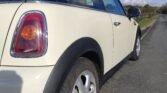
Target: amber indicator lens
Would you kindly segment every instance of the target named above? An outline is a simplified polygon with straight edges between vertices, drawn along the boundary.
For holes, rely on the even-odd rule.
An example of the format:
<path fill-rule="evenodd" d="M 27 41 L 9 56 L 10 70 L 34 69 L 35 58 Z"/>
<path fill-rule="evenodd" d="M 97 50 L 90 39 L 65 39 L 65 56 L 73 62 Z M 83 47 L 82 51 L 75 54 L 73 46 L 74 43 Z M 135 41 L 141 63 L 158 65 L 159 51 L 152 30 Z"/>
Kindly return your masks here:
<path fill-rule="evenodd" d="M 37 33 L 38 35 L 37 31 L 38 33 L 37 29 L 38 28 L 32 25 L 29 25 L 24 27 L 22 33 L 21 31 L 21 36 L 26 40 L 32 40 L 37 38 Z"/>

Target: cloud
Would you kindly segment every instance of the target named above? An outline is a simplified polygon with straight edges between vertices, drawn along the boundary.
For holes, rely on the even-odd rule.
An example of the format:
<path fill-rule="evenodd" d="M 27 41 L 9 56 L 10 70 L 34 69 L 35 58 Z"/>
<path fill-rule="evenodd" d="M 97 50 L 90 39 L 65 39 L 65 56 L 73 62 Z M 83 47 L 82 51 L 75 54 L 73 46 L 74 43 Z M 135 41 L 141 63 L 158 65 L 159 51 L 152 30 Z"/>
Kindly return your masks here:
<path fill-rule="evenodd" d="M 167 3 L 167 0 L 151 0 L 149 3 L 150 5 L 159 6 L 163 5 Z"/>
<path fill-rule="evenodd" d="M 124 3 L 122 4 L 129 5 L 143 5 L 141 6 L 148 4 L 149 4 L 150 0 L 120 0 Z"/>
<path fill-rule="evenodd" d="M 166 3 L 167 3 L 167 0 L 121 0 L 122 3 L 126 5 L 142 5 L 142 6 L 147 4 L 155 6 L 160 6 Z"/>

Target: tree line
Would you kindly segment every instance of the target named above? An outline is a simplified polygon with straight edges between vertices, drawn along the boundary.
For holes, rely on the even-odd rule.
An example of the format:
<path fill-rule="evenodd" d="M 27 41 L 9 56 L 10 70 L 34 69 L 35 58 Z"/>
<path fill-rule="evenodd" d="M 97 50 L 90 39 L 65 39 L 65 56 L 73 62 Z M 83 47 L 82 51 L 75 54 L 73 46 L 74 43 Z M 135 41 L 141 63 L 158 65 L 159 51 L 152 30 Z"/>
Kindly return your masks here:
<path fill-rule="evenodd" d="M 136 7 L 140 9 L 141 11 L 141 16 L 136 20 L 140 20 L 139 21 L 145 18 L 147 18 L 157 15 L 159 8 L 159 7 L 150 6 L 148 3 L 147 5 L 141 6 L 133 6 L 129 5 L 125 6 L 125 10 L 127 11 L 130 7 Z"/>
<path fill-rule="evenodd" d="M 162 13 L 163 14 L 167 14 L 167 3 L 165 4 L 160 8 L 158 12 Z"/>

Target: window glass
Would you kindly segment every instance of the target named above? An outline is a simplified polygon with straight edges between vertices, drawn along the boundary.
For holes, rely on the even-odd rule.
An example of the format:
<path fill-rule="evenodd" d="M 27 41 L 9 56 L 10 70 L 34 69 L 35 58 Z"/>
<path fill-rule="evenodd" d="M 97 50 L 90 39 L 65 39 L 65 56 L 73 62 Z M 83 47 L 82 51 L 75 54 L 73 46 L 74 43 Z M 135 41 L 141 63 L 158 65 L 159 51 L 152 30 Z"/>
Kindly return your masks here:
<path fill-rule="evenodd" d="M 92 6 L 94 5 L 92 0 L 86 0 L 87 5 Z"/>
<path fill-rule="evenodd" d="M 46 1 L 59 2 L 71 4 L 83 6 L 89 7 L 100 10 L 105 10 L 104 7 L 103 2 L 100 0 L 43 0 L 41 1 Z"/>
<path fill-rule="evenodd" d="M 4 2 L 15 1 L 25 1 L 23 0 L 0 0 L 0 2 Z"/>
<path fill-rule="evenodd" d="M 114 0 L 103 0 L 103 1 L 106 11 L 111 12 L 116 14 L 125 15 L 123 10 L 119 2 L 120 1 Z"/>
<path fill-rule="evenodd" d="M 73 4 L 81 5 L 93 7 L 94 5 L 94 4 L 93 0 L 68 0 Z"/>

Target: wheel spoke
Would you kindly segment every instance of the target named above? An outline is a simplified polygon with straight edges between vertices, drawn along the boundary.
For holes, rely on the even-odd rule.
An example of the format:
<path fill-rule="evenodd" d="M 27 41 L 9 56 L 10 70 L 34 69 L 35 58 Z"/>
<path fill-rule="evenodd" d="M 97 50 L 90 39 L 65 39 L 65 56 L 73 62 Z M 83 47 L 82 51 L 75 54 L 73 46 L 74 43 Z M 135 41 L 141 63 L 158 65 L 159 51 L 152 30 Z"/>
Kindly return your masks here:
<path fill-rule="evenodd" d="M 75 88 L 74 88 L 72 93 L 79 93 L 77 89 Z"/>
<path fill-rule="evenodd" d="M 85 71 L 81 74 L 80 75 L 77 79 L 75 83 L 75 86 L 73 88 L 73 93 L 96 93 L 96 85 L 95 78 L 92 73 L 88 71 Z"/>
<path fill-rule="evenodd" d="M 92 74 L 88 73 L 85 73 L 86 80 L 85 85 L 87 93 L 94 93 L 95 91 L 95 80 Z"/>
<path fill-rule="evenodd" d="M 140 47 L 141 49 L 140 43 L 140 39 L 138 37 L 136 45 L 136 52 L 138 57 L 140 54 L 140 49 L 141 51 Z"/>
<path fill-rule="evenodd" d="M 87 90 L 89 90 L 91 82 L 91 76 L 90 75 L 86 75 L 86 81 L 85 86 Z"/>
<path fill-rule="evenodd" d="M 82 77 L 79 77 L 76 83 L 76 85 L 79 91 L 79 93 L 86 93 L 86 89 L 81 78 Z"/>

